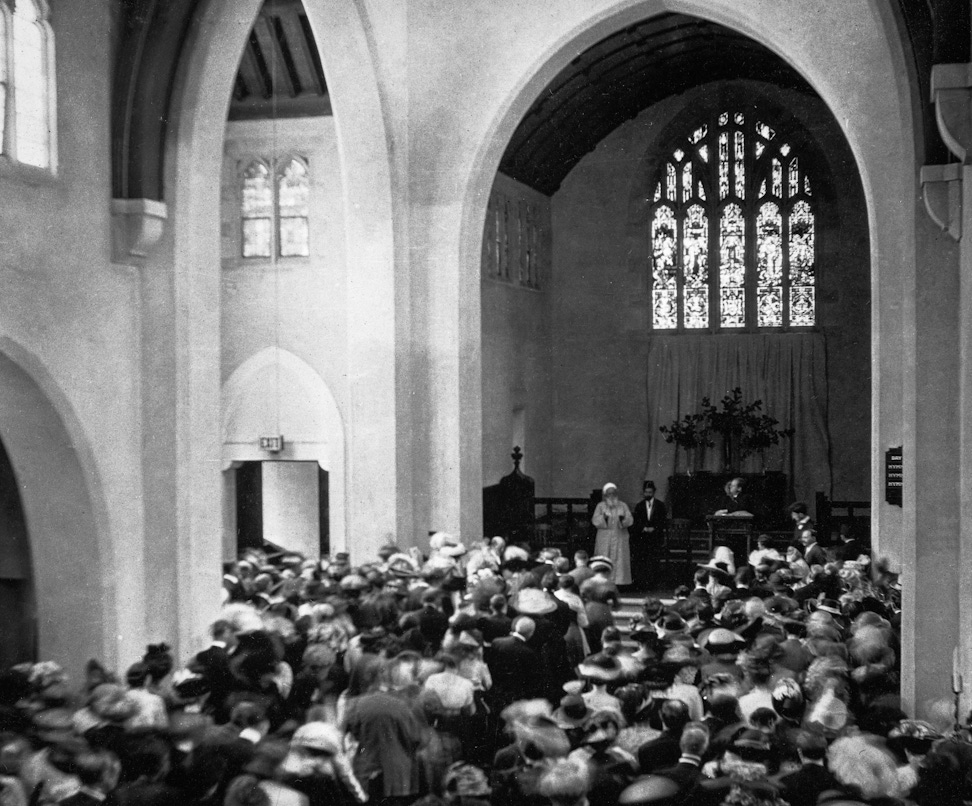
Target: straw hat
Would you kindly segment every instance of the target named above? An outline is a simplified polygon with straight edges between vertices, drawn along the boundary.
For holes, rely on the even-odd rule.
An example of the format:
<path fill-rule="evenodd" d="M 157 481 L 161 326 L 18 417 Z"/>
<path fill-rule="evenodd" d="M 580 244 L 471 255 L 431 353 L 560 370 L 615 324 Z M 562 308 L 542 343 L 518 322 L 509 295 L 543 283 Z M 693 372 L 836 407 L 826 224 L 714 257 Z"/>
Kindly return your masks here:
<path fill-rule="evenodd" d="M 586 658 L 577 668 L 579 676 L 598 682 L 612 682 L 618 680 L 623 672 L 617 659 L 603 653 L 599 653 Z"/>
<path fill-rule="evenodd" d="M 557 610 L 557 604 L 553 597 L 538 588 L 524 588 L 515 595 L 513 606 L 517 612 L 523 615 L 536 616 L 549 614 Z"/>

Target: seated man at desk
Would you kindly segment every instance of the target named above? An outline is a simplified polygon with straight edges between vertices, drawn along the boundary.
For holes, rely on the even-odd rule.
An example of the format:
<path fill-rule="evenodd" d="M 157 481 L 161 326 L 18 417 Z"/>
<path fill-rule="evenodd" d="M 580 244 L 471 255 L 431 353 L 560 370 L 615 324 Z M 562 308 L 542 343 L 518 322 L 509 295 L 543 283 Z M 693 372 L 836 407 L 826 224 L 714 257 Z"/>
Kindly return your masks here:
<path fill-rule="evenodd" d="M 750 497 L 743 492 L 744 478 L 737 477 L 730 480 L 725 487 L 726 496 L 723 507 L 714 512 L 714 516 L 753 517 L 753 507 Z"/>

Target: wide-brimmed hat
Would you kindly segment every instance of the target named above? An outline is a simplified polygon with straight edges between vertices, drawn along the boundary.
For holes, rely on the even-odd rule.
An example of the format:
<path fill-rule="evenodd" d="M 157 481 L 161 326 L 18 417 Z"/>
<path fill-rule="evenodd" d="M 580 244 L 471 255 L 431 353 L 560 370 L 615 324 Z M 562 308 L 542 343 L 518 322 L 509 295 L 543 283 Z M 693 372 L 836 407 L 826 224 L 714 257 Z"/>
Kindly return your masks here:
<path fill-rule="evenodd" d="M 672 666 L 679 668 L 690 666 L 699 666 L 701 657 L 698 649 L 681 643 L 677 643 L 667 649 L 663 655 L 661 662 L 665 665 Z"/>
<path fill-rule="evenodd" d="M 727 629 L 719 627 L 711 630 L 706 634 L 704 638 L 700 637 L 700 645 L 714 654 L 724 652 L 730 652 L 741 647 L 745 646 L 745 640 L 737 633 Z"/>
<path fill-rule="evenodd" d="M 676 672 L 678 667 L 660 663 L 655 663 L 649 665 L 642 674 L 639 680 L 639 684 L 647 691 L 663 691 L 669 688 L 673 684 Z"/>
<path fill-rule="evenodd" d="M 584 724 L 592 713 L 581 695 L 567 695 L 560 699 L 560 705 L 553 713 L 553 719 L 560 728 L 567 730 L 579 727 Z"/>
<path fill-rule="evenodd" d="M 743 759 L 749 761 L 764 761 L 771 755 L 772 747 L 768 737 L 761 731 L 754 729 L 745 729 L 737 736 L 730 746 L 731 752 Z"/>
<path fill-rule="evenodd" d="M 675 613 L 668 613 L 656 622 L 654 626 L 660 638 L 664 638 L 676 634 L 685 634 L 688 630 L 687 624 L 682 617 Z"/>
<path fill-rule="evenodd" d="M 555 758 L 567 756 L 571 749 L 571 744 L 564 730 L 560 728 L 552 718 L 543 716 L 537 716 L 513 723 L 513 731 L 519 742 L 530 746 L 541 756 L 545 758 Z"/>
<path fill-rule="evenodd" d="M 598 682 L 613 682 L 619 679 L 622 673 L 621 667 L 617 659 L 603 653 L 599 653 L 586 658 L 577 668 L 579 676 Z"/>
<path fill-rule="evenodd" d="M 582 742 L 587 745 L 614 739 L 624 725 L 624 720 L 619 711 L 612 709 L 601 709 L 592 714 L 587 722 L 586 731 Z M 613 726 L 613 735 L 608 729 L 608 725 Z"/>
<path fill-rule="evenodd" d="M 934 742 L 942 738 L 942 734 L 929 723 L 921 720 L 906 719 L 901 721 L 888 733 L 888 745 L 894 750 L 907 750 L 913 753 L 920 754 L 926 753 Z"/>
<path fill-rule="evenodd" d="M 557 604 L 553 597 L 538 588 L 523 588 L 515 596 L 512 605 L 519 614 L 532 616 L 549 614 L 557 610 Z"/>
<path fill-rule="evenodd" d="M 792 720 L 798 720 L 802 717 L 805 706 L 805 699 L 798 683 L 791 678 L 781 678 L 774 687 L 772 693 L 772 703 L 774 711 L 782 717 Z"/>
<path fill-rule="evenodd" d="M 320 752 L 325 752 L 335 756 L 340 753 L 342 745 L 342 736 L 340 730 L 333 725 L 319 721 L 313 721 L 300 726 L 294 734 L 291 740 L 291 746 L 307 748 Z"/>
<path fill-rule="evenodd" d="M 140 710 L 138 704 L 122 685 L 105 683 L 96 687 L 91 693 L 89 699 L 89 708 L 98 717 L 112 723 L 123 723 L 136 714 Z"/>
<path fill-rule="evenodd" d="M 639 806 L 646 804 L 668 803 L 679 793 L 680 787 L 674 780 L 660 775 L 647 775 L 638 779 L 623 790 L 619 797 L 618 803 L 624 806 Z"/>
<path fill-rule="evenodd" d="M 589 566 L 592 571 L 605 570 L 612 573 L 614 569 L 614 563 L 607 557 L 602 555 L 598 555 L 590 559 Z"/>

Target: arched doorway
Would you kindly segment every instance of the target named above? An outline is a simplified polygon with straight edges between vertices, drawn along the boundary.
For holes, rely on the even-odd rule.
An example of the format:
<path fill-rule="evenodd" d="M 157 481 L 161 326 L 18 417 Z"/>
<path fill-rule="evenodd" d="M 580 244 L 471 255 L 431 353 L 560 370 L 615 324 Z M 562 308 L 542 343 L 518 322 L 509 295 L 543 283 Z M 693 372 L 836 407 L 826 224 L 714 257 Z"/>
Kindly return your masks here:
<path fill-rule="evenodd" d="M 239 548 L 259 547 L 264 539 L 272 544 L 313 557 L 325 552 L 346 550 L 345 497 L 345 446 L 344 429 L 337 402 L 320 376 L 307 363 L 291 353 L 268 347 L 236 369 L 223 388 L 224 557 L 234 559 Z M 279 433 L 284 436 L 283 446 L 271 453 L 259 446 L 259 434 Z"/>

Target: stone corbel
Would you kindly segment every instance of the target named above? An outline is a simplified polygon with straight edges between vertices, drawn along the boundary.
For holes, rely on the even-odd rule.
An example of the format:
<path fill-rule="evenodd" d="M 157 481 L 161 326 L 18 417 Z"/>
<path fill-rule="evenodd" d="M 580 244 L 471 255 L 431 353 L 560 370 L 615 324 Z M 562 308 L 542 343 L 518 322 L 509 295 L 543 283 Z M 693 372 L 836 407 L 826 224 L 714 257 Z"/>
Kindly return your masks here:
<path fill-rule="evenodd" d="M 936 110 L 936 119 L 939 131 L 949 150 L 965 164 L 972 151 L 972 64 L 963 63 L 959 64 L 943 64 L 933 66 L 931 76 L 931 91 Z"/>
<path fill-rule="evenodd" d="M 113 261 L 117 263 L 140 265 L 161 239 L 167 217 L 167 205 L 163 202 L 141 198 L 134 199 L 112 199 L 112 233 Z"/>
<path fill-rule="evenodd" d="M 962 235 L 962 166 L 956 163 L 943 165 L 923 166 L 920 171 L 920 180 L 925 207 L 932 220 L 958 242 Z"/>

